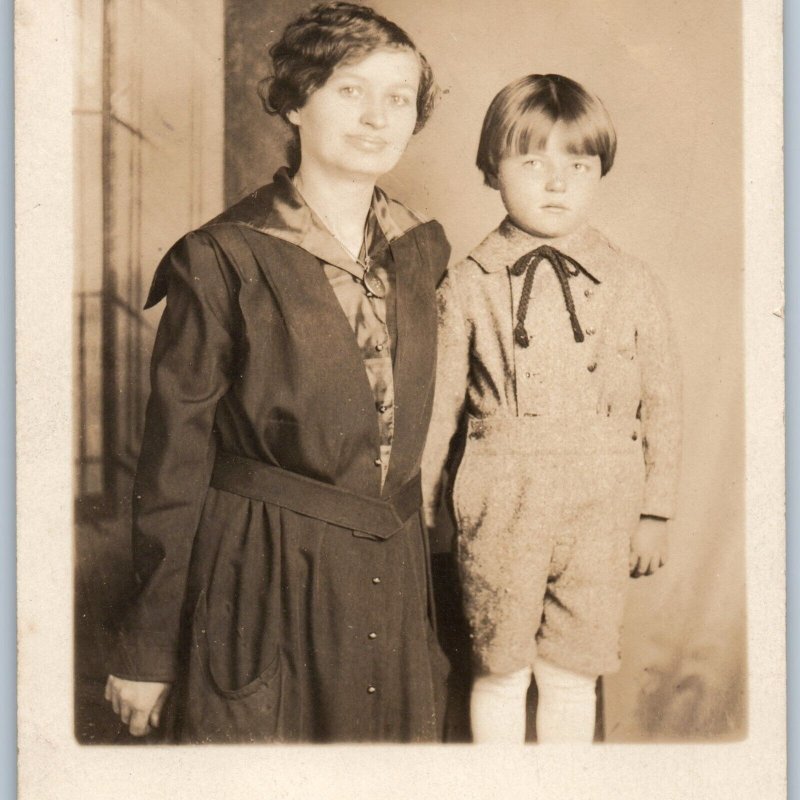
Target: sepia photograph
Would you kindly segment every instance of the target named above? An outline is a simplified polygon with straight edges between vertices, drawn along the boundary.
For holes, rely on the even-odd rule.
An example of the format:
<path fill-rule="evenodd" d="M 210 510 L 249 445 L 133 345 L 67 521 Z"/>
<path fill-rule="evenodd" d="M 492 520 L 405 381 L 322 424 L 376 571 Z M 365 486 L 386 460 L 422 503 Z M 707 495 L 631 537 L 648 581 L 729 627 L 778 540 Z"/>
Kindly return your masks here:
<path fill-rule="evenodd" d="M 35 130 L 33 49 L 19 46 L 37 28 L 56 49 L 63 95 L 51 123 L 60 221 L 49 251 L 61 257 L 52 296 L 18 293 L 20 395 L 18 483 L 24 499 L 48 468 L 58 503 L 20 503 L 19 536 L 58 524 L 62 560 L 27 543 L 20 551 L 21 596 L 20 639 L 21 692 L 43 697 L 29 676 L 51 652 L 57 674 L 58 760 L 103 776 L 111 762 L 165 776 L 140 796 L 175 796 L 180 764 L 191 765 L 200 797 L 241 777 L 232 797 L 288 773 L 286 796 L 362 797 L 368 791 L 320 781 L 337 757 L 363 765 L 363 752 L 383 754 L 387 777 L 404 767 L 466 797 L 523 796 L 531 791 L 598 797 L 638 796 L 634 774 L 660 775 L 653 797 L 731 796 L 725 764 L 771 754 L 748 778 L 776 798 L 784 785 L 782 326 L 781 204 L 757 199 L 780 189 L 780 7 L 756 11 L 740 0 L 558 0 L 314 2 L 307 0 L 74 0 L 45 11 L 18 3 L 18 134 Z M 46 736 L 32 705 L 20 710 L 20 726 L 32 747 L 22 784 L 31 796 L 70 796 L 34 778 Z M 18 159 L 18 223 L 38 192 Z M 17 264 L 36 259 L 33 217 L 25 219 Z M 491 794 L 493 770 L 511 781 L 515 764 L 525 764 L 513 790 Z M 755 37 L 773 36 L 774 58 L 749 61 Z M 438 796 L 424 778 L 385 796 Z M 47 354 L 23 330 L 34 318 L 54 344 Z M 59 385 L 50 408 L 41 387 Z"/>

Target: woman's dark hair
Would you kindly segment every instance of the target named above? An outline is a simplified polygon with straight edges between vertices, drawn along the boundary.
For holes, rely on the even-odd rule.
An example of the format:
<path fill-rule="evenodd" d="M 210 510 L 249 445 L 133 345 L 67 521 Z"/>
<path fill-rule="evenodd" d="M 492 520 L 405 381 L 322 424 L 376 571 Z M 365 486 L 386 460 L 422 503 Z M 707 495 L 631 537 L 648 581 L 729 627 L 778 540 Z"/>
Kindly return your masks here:
<path fill-rule="evenodd" d="M 510 83 L 495 96 L 487 111 L 482 128 L 476 163 L 489 186 L 496 177 L 499 163 L 506 156 L 528 153 L 532 149 L 544 147 L 553 125 L 560 121 L 567 126 L 568 150 L 577 154 L 597 155 L 600 159 L 602 176 L 607 174 L 614 162 L 617 143 L 616 133 L 610 117 L 601 100 L 578 83 L 562 75 L 552 74 L 542 75 L 534 74 L 522 77 Z"/>
<path fill-rule="evenodd" d="M 358 61 L 380 48 L 407 48 L 416 55 L 420 64 L 420 80 L 417 97 L 417 118 L 414 134 L 421 130 L 432 112 L 437 90 L 430 66 L 408 35 L 398 26 L 368 7 L 345 2 L 330 2 L 316 5 L 289 24 L 281 37 L 269 50 L 273 65 L 273 74 L 258 83 L 258 94 L 267 113 L 281 116 L 286 122 L 288 112 L 303 107 L 310 95 L 324 85 L 338 65 Z M 292 125 L 293 139 L 289 146 L 289 167 L 294 172 L 299 166 L 300 159 L 298 130 Z"/>

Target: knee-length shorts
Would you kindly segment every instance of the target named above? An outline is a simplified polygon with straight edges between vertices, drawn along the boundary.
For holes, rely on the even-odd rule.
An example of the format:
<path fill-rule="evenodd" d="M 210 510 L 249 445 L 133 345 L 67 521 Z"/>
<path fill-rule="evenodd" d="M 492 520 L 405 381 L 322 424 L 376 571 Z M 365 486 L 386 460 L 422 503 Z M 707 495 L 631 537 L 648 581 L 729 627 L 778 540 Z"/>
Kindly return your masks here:
<path fill-rule="evenodd" d="M 469 419 L 466 447 L 453 487 L 453 503 L 458 529 L 458 558 L 476 668 L 482 672 L 506 673 L 531 665 L 538 656 L 570 670 L 592 675 L 614 672 L 619 668 L 623 606 L 629 575 L 630 538 L 639 520 L 644 490 L 644 462 L 639 421 L 602 417 L 558 419 L 539 417 Z"/>

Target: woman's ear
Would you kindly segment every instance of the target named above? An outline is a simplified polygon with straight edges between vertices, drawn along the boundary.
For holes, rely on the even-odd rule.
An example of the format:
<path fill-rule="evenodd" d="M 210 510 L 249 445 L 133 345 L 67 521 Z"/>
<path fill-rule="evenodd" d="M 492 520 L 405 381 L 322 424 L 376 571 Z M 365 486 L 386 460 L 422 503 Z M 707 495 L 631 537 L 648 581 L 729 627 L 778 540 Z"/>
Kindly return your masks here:
<path fill-rule="evenodd" d="M 286 114 L 286 120 L 290 123 L 294 125 L 299 127 L 300 124 L 298 111 L 295 109 L 290 109 Z"/>

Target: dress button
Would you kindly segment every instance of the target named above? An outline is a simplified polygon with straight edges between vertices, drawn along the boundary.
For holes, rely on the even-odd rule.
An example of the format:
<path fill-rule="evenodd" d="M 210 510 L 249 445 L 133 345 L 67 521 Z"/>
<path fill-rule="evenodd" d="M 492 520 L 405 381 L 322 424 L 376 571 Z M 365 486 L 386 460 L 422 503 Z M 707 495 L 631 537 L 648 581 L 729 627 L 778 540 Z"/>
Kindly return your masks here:
<path fill-rule="evenodd" d="M 590 372 L 594 372 L 597 368 L 597 364 L 596 363 L 592 363 L 587 366 L 587 370 Z"/>
<path fill-rule="evenodd" d="M 375 584 L 379 584 L 381 583 L 381 579 L 378 577 L 373 577 L 372 579 L 372 583 Z"/>
<path fill-rule="evenodd" d="M 590 298 L 593 294 L 593 290 L 589 289 L 586 289 L 584 292 L 584 296 L 588 298 Z"/>
<path fill-rule="evenodd" d="M 633 441 L 637 441 L 638 439 L 638 434 L 637 432 L 633 432 L 631 438 Z"/>
<path fill-rule="evenodd" d="M 376 466 L 380 466 L 382 465 L 382 461 L 381 458 L 376 458 L 374 461 L 374 465 Z"/>
<path fill-rule="evenodd" d="M 531 377 L 531 373 L 528 371 L 525 372 L 525 377 L 526 379 L 530 379 Z"/>
<path fill-rule="evenodd" d="M 375 350 L 379 352 L 380 352 L 384 349 L 384 345 L 382 344 L 379 344 L 375 345 Z"/>
<path fill-rule="evenodd" d="M 373 632 L 371 632 L 368 634 L 368 638 L 372 640 L 376 639 L 377 637 L 377 633 Z"/>
<path fill-rule="evenodd" d="M 367 687 L 367 691 L 369 694 L 373 694 L 376 692 L 376 688 L 373 686 L 371 685 Z"/>
<path fill-rule="evenodd" d="M 589 328 L 586 328 L 585 333 L 590 336 L 594 335 L 596 331 L 595 332 L 595 328 L 591 327 L 587 327 Z"/>

